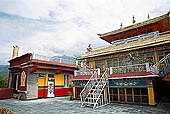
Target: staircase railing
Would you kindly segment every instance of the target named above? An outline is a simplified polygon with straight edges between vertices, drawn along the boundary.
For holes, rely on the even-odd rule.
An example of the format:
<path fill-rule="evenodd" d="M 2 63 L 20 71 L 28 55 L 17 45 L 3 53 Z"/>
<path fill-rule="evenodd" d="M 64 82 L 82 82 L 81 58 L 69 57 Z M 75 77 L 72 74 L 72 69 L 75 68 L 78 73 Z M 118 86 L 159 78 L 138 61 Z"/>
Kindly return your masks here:
<path fill-rule="evenodd" d="M 95 88 L 92 93 L 93 93 L 92 96 L 93 94 L 92 98 L 93 96 L 95 103 L 93 107 L 94 108 L 99 108 L 97 107 L 105 105 L 109 103 L 110 103 L 110 96 L 109 93 L 110 95 L 109 88 L 110 87 L 107 87 L 108 89 L 106 93 L 105 92 L 103 97 L 102 91 L 103 92 L 105 87 L 107 86 L 105 85 L 109 86 L 108 81 L 109 74 L 109 70 L 107 67 L 106 69 L 102 76 L 98 82 L 98 83 L 95 87 Z M 109 99 L 108 97 L 109 95 Z"/>
<path fill-rule="evenodd" d="M 165 67 L 170 66 L 170 53 L 163 58 L 156 64 L 154 64 L 154 65 L 150 67 L 151 71 L 158 74 L 161 72 L 159 71 L 162 71 Z"/>
<path fill-rule="evenodd" d="M 95 84 L 98 80 L 98 71 L 96 70 L 94 70 L 94 72 L 87 83 L 86 84 L 80 94 L 80 96 L 82 104 L 83 106 L 83 104 L 87 98 L 87 97 L 89 94 L 91 90 Z"/>
<path fill-rule="evenodd" d="M 82 64 L 84 65 L 80 68 L 80 70 L 75 71 L 74 74 L 75 76 L 86 75 L 92 75 L 94 72 L 94 70 L 87 65 L 86 64 Z"/>

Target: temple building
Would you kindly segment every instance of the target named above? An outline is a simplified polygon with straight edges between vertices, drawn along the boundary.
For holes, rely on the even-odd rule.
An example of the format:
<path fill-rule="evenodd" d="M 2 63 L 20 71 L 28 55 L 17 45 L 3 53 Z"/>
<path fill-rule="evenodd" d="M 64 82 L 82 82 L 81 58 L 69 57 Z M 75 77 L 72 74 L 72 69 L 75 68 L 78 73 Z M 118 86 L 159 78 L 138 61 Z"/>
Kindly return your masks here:
<path fill-rule="evenodd" d="M 73 91 L 75 99 L 81 99 L 82 106 L 90 106 L 94 108 L 108 104 L 113 102 L 123 103 L 140 104 L 153 105 L 157 105 L 162 98 L 170 95 L 170 11 L 168 13 L 158 17 L 151 19 L 148 18 L 145 22 L 135 23 L 135 19 L 133 16 L 133 24 L 126 27 L 122 27 L 122 23 L 120 29 L 116 30 L 102 34 L 98 34 L 101 39 L 111 44 L 110 45 L 102 48 L 94 49 L 89 46 L 85 55 L 78 57 L 77 60 L 82 61 L 80 70 L 75 71 L 75 76 L 72 80 L 74 84 Z"/>
<path fill-rule="evenodd" d="M 14 97 L 22 100 L 49 97 L 61 96 L 68 95 L 69 92 L 72 92 L 72 83 L 70 80 L 73 78 L 74 72 L 77 68 L 74 61 L 63 59 L 65 58 L 50 58 L 43 56 L 31 53 L 28 53 L 24 55 L 20 56 L 18 56 L 18 46 L 14 46 L 13 57 L 9 62 L 10 63 L 9 72 L 9 77 L 8 86 L 9 88 L 13 88 L 13 93 Z"/>

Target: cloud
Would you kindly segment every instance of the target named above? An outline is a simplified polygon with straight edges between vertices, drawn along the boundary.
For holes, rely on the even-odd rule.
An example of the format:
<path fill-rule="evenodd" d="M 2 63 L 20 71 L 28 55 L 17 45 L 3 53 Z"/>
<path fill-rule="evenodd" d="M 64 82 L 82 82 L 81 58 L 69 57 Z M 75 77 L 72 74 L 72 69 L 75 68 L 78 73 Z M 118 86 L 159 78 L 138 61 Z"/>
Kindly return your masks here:
<path fill-rule="evenodd" d="M 170 9 L 168 5 L 170 2 L 169 0 L 119 0 L 69 0 L 31 0 L 27 1 L 23 0 L 2 0 L 0 3 L 0 41 L 0 50 L 2 50 L 0 53 L 0 65 L 11 58 L 12 45 L 19 45 L 20 49 L 20 55 L 30 52 L 34 52 L 39 54 L 51 56 L 60 55 L 71 55 L 69 56 L 79 55 L 79 56 L 84 54 L 88 45 L 88 44 L 92 44 L 92 47 L 99 47 L 107 44 L 106 42 L 100 39 L 97 35 L 97 33 L 103 33 L 111 31 L 119 28 L 122 21 L 123 26 L 132 25 L 132 15 L 135 15 L 135 21 L 140 22 L 146 20 L 148 13 L 150 14 L 151 18 L 167 13 Z"/>

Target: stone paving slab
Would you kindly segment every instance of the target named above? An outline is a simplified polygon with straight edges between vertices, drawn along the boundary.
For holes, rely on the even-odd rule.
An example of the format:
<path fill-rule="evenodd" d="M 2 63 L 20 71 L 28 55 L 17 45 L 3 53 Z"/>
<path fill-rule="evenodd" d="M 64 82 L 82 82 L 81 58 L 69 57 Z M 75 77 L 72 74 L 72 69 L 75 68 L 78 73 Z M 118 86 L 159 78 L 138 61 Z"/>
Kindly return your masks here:
<path fill-rule="evenodd" d="M 17 114 L 170 114 L 166 111 L 155 107 L 147 106 L 136 105 L 124 104 L 115 103 L 96 109 L 94 109 L 86 107 L 80 108 L 81 104 L 79 100 L 77 100 L 69 101 L 69 98 L 67 97 L 58 97 L 54 98 L 38 99 L 34 100 L 22 101 L 14 99 L 10 99 L 0 100 L 0 108 L 6 108 L 10 109 Z"/>

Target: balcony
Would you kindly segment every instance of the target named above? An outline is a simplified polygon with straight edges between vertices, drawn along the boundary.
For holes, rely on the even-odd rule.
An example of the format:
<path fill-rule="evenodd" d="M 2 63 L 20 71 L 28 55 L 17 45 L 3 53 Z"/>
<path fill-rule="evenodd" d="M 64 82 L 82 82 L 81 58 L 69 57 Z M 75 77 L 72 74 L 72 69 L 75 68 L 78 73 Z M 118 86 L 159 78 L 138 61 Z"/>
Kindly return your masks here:
<path fill-rule="evenodd" d="M 136 36 L 131 37 L 124 39 L 118 40 L 111 42 L 113 46 L 114 45 L 125 44 L 129 42 L 131 42 L 143 40 L 156 37 L 160 34 L 159 33 L 157 30 L 156 32 L 152 32 L 147 34 L 144 34 Z"/>
<path fill-rule="evenodd" d="M 144 64 L 139 64 L 124 66 L 114 67 L 110 67 L 110 74 L 117 74 L 126 73 L 141 72 L 149 72 L 150 70 L 149 63 L 142 63 Z"/>
<path fill-rule="evenodd" d="M 55 56 L 52 57 L 48 56 L 41 55 L 33 53 L 32 55 L 32 59 L 35 59 L 48 61 L 61 63 L 68 64 L 76 65 L 76 60 L 72 59 L 67 59 L 63 57 Z"/>

